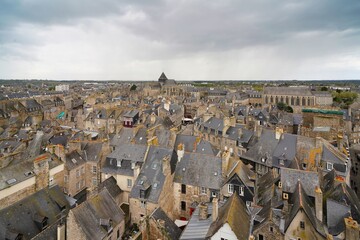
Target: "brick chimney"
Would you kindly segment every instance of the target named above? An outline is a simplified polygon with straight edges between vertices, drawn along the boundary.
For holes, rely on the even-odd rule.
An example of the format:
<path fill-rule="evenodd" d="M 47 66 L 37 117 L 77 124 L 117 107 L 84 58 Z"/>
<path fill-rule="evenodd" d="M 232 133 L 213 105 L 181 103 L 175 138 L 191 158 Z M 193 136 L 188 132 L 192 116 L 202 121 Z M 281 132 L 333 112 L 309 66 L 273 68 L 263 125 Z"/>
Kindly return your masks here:
<path fill-rule="evenodd" d="M 322 223 L 323 221 L 323 194 L 320 188 L 321 187 L 316 186 L 315 189 L 315 206 L 316 216 Z"/>
<path fill-rule="evenodd" d="M 212 203 L 213 204 L 212 207 L 212 219 L 214 223 L 217 219 L 218 217 L 218 200 L 217 198 L 213 198 Z"/>
<path fill-rule="evenodd" d="M 208 217 L 208 205 L 205 203 L 203 202 L 199 204 L 199 220 L 206 220 Z"/>
<path fill-rule="evenodd" d="M 346 240 L 356 240 L 360 239 L 360 234 L 359 236 L 360 229 L 358 223 L 350 217 L 348 218 L 344 218 L 346 228 L 345 235 Z"/>

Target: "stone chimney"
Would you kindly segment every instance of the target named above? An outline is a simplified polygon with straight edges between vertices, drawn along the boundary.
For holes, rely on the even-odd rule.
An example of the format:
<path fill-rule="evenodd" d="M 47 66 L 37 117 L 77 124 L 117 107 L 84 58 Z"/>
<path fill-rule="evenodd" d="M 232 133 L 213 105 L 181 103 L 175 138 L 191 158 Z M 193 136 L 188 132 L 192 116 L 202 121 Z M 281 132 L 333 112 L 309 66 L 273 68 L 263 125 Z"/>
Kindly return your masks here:
<path fill-rule="evenodd" d="M 177 148 L 178 162 L 180 162 L 184 155 L 185 151 L 185 145 L 182 143 L 180 143 Z"/>
<path fill-rule="evenodd" d="M 213 204 L 212 207 L 212 219 L 214 223 L 217 219 L 218 217 L 218 200 L 217 198 L 213 198 L 212 203 Z"/>
<path fill-rule="evenodd" d="M 321 190 L 320 187 L 316 186 L 315 189 L 315 206 L 316 216 L 322 223 L 323 221 L 323 195 Z"/>
<path fill-rule="evenodd" d="M 57 227 L 57 239 L 59 240 L 63 240 L 67 239 L 65 237 L 65 224 L 59 224 Z"/>
<path fill-rule="evenodd" d="M 231 116 L 229 120 L 230 120 L 230 126 L 235 127 L 236 123 L 236 119 L 235 116 Z"/>
<path fill-rule="evenodd" d="M 260 137 L 262 132 L 262 127 L 256 123 L 255 124 L 254 130 L 254 134 L 256 137 Z"/>
<path fill-rule="evenodd" d="M 135 165 L 134 170 L 134 179 L 137 179 L 138 175 L 139 177 L 140 171 L 140 166 L 139 165 Z"/>
<path fill-rule="evenodd" d="M 208 205 L 205 203 L 203 202 L 199 204 L 199 220 L 206 220 L 208 217 Z"/>
<path fill-rule="evenodd" d="M 242 128 L 238 128 L 238 137 L 240 138 L 243 134 L 243 129 Z"/>
<path fill-rule="evenodd" d="M 275 133 L 275 137 L 278 141 L 283 133 L 283 129 L 279 127 L 276 127 Z"/>
<path fill-rule="evenodd" d="M 226 152 L 225 150 L 222 154 L 222 172 L 223 176 L 225 176 L 227 172 L 229 163 L 229 161 L 231 154 L 230 152 L 226 150 Z"/>
<path fill-rule="evenodd" d="M 159 225 L 161 228 L 165 228 L 165 221 L 162 219 L 158 219 L 157 221 Z"/>
<path fill-rule="evenodd" d="M 35 158 L 34 163 L 33 161 L 34 167 L 34 172 L 36 176 L 35 179 L 35 190 L 38 191 L 42 189 L 47 187 L 49 184 L 49 164 L 48 162 L 50 157 L 46 154 L 44 154 Z"/>
<path fill-rule="evenodd" d="M 162 161 L 162 166 L 163 174 L 166 176 L 170 174 L 170 156 L 165 156 Z"/>
<path fill-rule="evenodd" d="M 170 110 L 170 102 L 169 101 L 165 101 L 164 104 L 164 109 L 168 111 Z"/>
<path fill-rule="evenodd" d="M 359 236 L 360 229 L 358 223 L 350 217 L 346 218 L 344 218 L 346 230 L 345 232 L 345 236 L 346 240 L 359 240 L 360 238 L 360 234 Z"/>

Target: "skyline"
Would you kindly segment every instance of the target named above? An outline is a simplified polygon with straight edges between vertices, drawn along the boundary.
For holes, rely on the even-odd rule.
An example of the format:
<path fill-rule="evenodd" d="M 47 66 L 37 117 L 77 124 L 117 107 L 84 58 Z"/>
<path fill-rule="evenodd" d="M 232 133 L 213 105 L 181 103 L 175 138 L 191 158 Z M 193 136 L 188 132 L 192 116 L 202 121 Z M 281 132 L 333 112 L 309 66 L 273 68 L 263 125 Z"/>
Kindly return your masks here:
<path fill-rule="evenodd" d="M 88 80 L 92 79 L 107 80 L 156 80 L 160 73 L 164 71 L 168 77 L 178 80 L 234 80 L 243 81 L 258 80 L 323 80 L 360 79 L 360 16 L 360 2 L 353 0 L 346 3 L 335 1 L 259 1 L 255 2 L 237 1 L 159 1 L 122 1 L 108 0 L 100 2 L 83 1 L 39 1 L 4 1 L 0 10 L 0 79 L 11 79 Z"/>

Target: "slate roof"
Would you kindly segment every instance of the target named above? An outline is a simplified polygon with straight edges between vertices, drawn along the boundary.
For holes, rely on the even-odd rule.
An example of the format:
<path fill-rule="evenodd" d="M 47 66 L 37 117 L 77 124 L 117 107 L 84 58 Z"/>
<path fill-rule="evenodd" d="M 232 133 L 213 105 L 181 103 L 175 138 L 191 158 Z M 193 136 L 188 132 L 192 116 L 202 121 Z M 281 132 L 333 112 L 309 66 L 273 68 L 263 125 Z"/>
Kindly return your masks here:
<path fill-rule="evenodd" d="M 57 186 L 53 186 L 53 187 L 40 190 L 33 194 L 0 211 L 0 239 L 4 239 L 8 235 L 10 231 L 15 235 L 22 234 L 25 239 L 31 239 L 41 232 L 34 220 L 36 216 L 47 217 L 49 226 L 57 222 L 61 215 L 65 217 L 68 212 L 70 207 L 61 189 Z M 47 235 L 49 235 L 56 239 L 56 228 L 49 228 L 43 231 L 49 231 Z"/>
<path fill-rule="evenodd" d="M 110 146 L 116 146 L 114 147 L 121 145 L 121 144 L 130 143 L 133 137 L 133 129 L 131 128 L 122 128 L 120 133 L 117 134 L 113 136 L 113 137 L 110 141 Z"/>
<path fill-rule="evenodd" d="M 224 126 L 223 120 L 218 118 L 212 117 L 202 124 L 204 126 L 204 130 L 205 132 L 208 128 L 209 129 L 214 132 L 217 131 L 218 131 L 219 134 L 223 134 L 222 133 Z"/>
<path fill-rule="evenodd" d="M 85 164 L 86 162 L 86 160 L 75 150 L 66 155 L 66 160 L 65 165 L 68 170 L 70 170 L 78 167 Z"/>
<path fill-rule="evenodd" d="M 84 157 L 86 161 L 95 162 L 100 162 L 101 160 L 102 149 L 103 143 L 93 143 L 89 142 L 91 143 L 86 143 L 85 146 L 82 147 L 83 153 L 83 157 Z"/>
<path fill-rule="evenodd" d="M 277 180 L 274 176 L 273 172 L 271 171 L 270 171 L 258 178 L 256 182 L 255 193 L 256 204 L 263 206 L 268 202 L 271 201 L 272 198 L 274 194 L 274 184 Z"/>
<path fill-rule="evenodd" d="M 150 146 L 147 157 L 139 175 L 134 185 L 130 194 L 130 198 L 140 198 L 140 190 L 148 190 L 146 200 L 153 203 L 157 203 L 161 194 L 166 176 L 163 173 L 163 160 L 166 156 L 170 158 L 170 171 L 172 175 L 175 170 L 177 162 L 177 157 L 176 152 L 172 149 L 165 148 L 154 146 Z"/>
<path fill-rule="evenodd" d="M 326 202 L 326 214 L 327 224 L 328 230 L 331 235 L 336 236 L 340 234 L 341 232 L 345 231 L 345 224 L 344 219 L 345 217 L 349 217 L 351 213 L 351 207 L 343 203 L 335 201 L 331 199 L 327 199 Z"/>
<path fill-rule="evenodd" d="M 132 168 L 132 162 L 142 167 L 142 164 L 145 160 L 146 154 L 148 147 L 147 145 L 129 144 L 124 144 L 119 146 L 111 153 L 107 156 L 104 164 L 101 171 L 105 173 L 121 175 L 130 176 L 134 176 L 134 171 Z M 117 167 L 117 160 L 121 160 L 121 167 Z"/>
<path fill-rule="evenodd" d="M 176 150 L 179 143 L 184 144 L 185 150 L 185 152 L 196 152 L 204 154 L 208 154 L 216 156 L 217 155 L 219 151 L 215 147 L 211 145 L 211 143 L 199 137 L 188 135 L 177 134 L 174 147 Z"/>
<path fill-rule="evenodd" d="M 264 90 L 264 94 L 275 95 L 282 95 L 299 96 L 311 96 L 313 95 L 309 87 L 265 87 Z"/>
<path fill-rule="evenodd" d="M 63 164 L 63 162 L 57 159 L 52 159 L 50 154 L 45 154 L 38 156 L 35 158 L 31 158 L 27 159 L 15 164 L 12 164 L 6 167 L 0 169 L 0 190 L 4 189 L 8 187 L 13 184 L 9 184 L 7 181 L 11 179 L 16 179 L 16 182 L 14 184 L 17 184 L 28 179 L 32 177 L 34 177 L 33 168 L 34 170 L 34 162 L 33 164 L 34 159 L 39 158 L 47 158 L 48 160 L 49 165 L 49 169 L 53 169 L 53 168 Z M 32 173 L 30 174 L 24 174 L 26 173 Z"/>
<path fill-rule="evenodd" d="M 212 223 L 212 207 L 213 207 L 212 203 L 208 203 L 207 206 L 208 206 L 208 210 L 209 216 L 208 218 L 204 220 L 200 220 L 199 217 L 199 205 L 197 206 L 190 219 L 187 225 L 183 231 L 180 237 L 180 240 L 201 240 L 205 239 L 210 227 Z"/>
<path fill-rule="evenodd" d="M 196 153 L 185 153 L 181 161 L 177 164 L 174 178 L 174 182 L 180 183 L 188 185 L 195 186 L 204 187 L 212 189 L 220 189 L 222 185 L 223 180 L 222 175 L 222 162 L 221 158 L 214 156 Z"/>
<path fill-rule="evenodd" d="M 180 236 L 182 231 L 167 215 L 159 206 L 150 216 L 150 218 L 153 218 L 156 222 L 159 220 L 163 220 L 165 224 L 165 228 L 166 234 L 169 238 L 170 239 L 179 239 Z"/>
<path fill-rule="evenodd" d="M 339 183 L 328 195 L 328 199 L 331 199 L 339 203 L 345 204 L 350 207 L 351 211 L 351 214 L 352 218 L 358 222 L 360 222 L 360 201 L 356 195 L 353 189 L 352 189 L 345 183 Z"/>
<path fill-rule="evenodd" d="M 295 158 L 297 151 L 297 135 L 295 135 L 284 133 L 281 137 L 272 155 L 272 158 L 273 166 L 278 167 L 289 167 L 289 166 L 295 159 Z M 282 166 L 280 163 L 281 159 L 284 164 Z"/>
<path fill-rule="evenodd" d="M 250 227 L 251 217 L 247 210 L 245 203 L 241 200 L 238 194 L 233 194 L 225 203 L 222 207 L 219 208 L 218 217 L 216 221 L 212 223 L 207 234 L 207 237 L 212 237 L 226 222 L 231 228 L 231 229 L 235 234 L 238 239 L 248 239 L 250 235 Z"/>
<path fill-rule="evenodd" d="M 282 185 L 283 191 L 293 193 L 295 192 L 298 184 L 296 184 L 300 181 L 303 189 L 309 197 L 310 196 L 315 197 L 315 188 L 316 186 L 320 186 L 319 180 L 319 176 L 317 172 L 299 170 L 286 168 L 281 168 L 280 171 Z"/>
<path fill-rule="evenodd" d="M 133 118 L 137 115 L 139 114 L 139 110 L 130 110 L 126 112 L 123 114 L 123 117 Z"/>
<path fill-rule="evenodd" d="M 65 135 L 55 135 L 49 139 L 49 142 L 54 145 L 58 145 L 59 144 L 65 147 L 66 146 L 68 141 L 68 137 Z"/>
<path fill-rule="evenodd" d="M 262 133 L 260 137 L 256 143 L 251 147 L 249 149 L 246 153 L 241 156 L 241 158 L 255 162 L 270 167 L 274 166 L 273 165 L 272 159 L 273 153 L 278 144 L 279 140 L 278 141 L 275 137 L 275 131 L 263 129 Z"/>
<path fill-rule="evenodd" d="M 117 184 L 117 183 L 116 179 L 112 176 L 103 181 L 104 182 L 99 183 L 98 187 L 99 193 L 102 189 L 106 188 L 107 190 L 114 199 L 115 199 L 123 192 Z"/>
<path fill-rule="evenodd" d="M 104 189 L 98 193 L 98 194 L 81 204 L 77 207 L 71 210 L 74 214 L 74 217 L 88 239 L 104 239 L 108 235 L 108 231 L 100 225 L 100 219 L 111 220 L 112 227 L 117 226 L 125 219 L 124 214 L 114 201 L 109 192 L 105 189 Z"/>
<path fill-rule="evenodd" d="M 167 79 L 168 81 L 168 79 L 164 73 L 163 71 L 158 80 L 160 82 L 165 82 Z"/>

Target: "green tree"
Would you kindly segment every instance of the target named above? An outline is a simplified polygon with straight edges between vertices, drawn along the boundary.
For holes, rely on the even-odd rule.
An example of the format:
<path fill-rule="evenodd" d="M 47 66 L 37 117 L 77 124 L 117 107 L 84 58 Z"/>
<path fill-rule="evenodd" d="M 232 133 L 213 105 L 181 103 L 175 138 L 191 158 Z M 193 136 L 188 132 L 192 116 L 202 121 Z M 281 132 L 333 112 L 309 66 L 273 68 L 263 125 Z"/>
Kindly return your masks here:
<path fill-rule="evenodd" d="M 137 88 L 138 87 L 134 84 L 133 84 L 130 89 L 130 91 L 135 91 Z"/>

